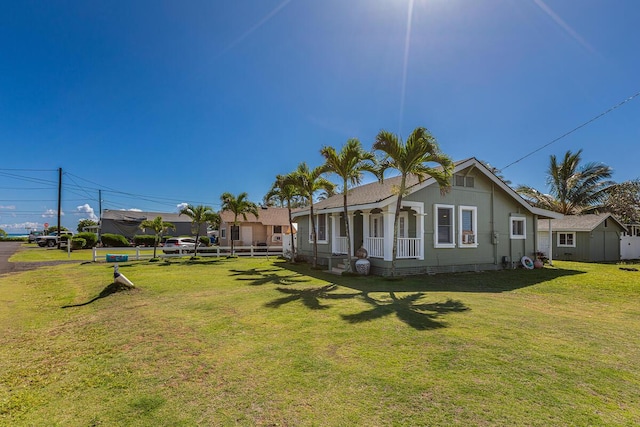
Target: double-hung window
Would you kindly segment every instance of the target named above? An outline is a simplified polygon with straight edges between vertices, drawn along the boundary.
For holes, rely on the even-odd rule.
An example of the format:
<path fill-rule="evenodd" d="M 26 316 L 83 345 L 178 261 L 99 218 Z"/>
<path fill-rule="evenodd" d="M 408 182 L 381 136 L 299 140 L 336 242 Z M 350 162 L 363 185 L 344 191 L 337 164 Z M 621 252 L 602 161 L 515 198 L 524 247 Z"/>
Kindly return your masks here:
<path fill-rule="evenodd" d="M 459 247 L 464 248 L 473 248 L 477 247 L 477 207 L 471 206 L 459 206 L 459 227 L 460 231 L 459 236 Z"/>
<path fill-rule="evenodd" d="M 434 229 L 434 247 L 439 248 L 455 248 L 455 243 L 454 237 L 455 235 L 455 229 L 454 206 L 450 205 L 434 204 L 434 222 L 435 220 Z"/>
<path fill-rule="evenodd" d="M 327 243 L 327 214 L 319 214 L 315 216 L 316 237 L 318 243 Z M 309 241 L 313 243 L 313 236 L 311 232 L 309 234 Z"/>
<path fill-rule="evenodd" d="M 510 219 L 510 239 L 526 239 L 526 218 L 522 217 L 512 216 Z"/>

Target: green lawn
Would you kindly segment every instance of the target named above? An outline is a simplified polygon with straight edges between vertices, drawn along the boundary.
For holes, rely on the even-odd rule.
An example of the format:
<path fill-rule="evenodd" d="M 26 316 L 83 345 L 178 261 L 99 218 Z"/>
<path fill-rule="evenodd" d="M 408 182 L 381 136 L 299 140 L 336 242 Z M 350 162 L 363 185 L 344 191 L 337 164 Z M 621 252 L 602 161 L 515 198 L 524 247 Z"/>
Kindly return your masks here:
<path fill-rule="evenodd" d="M 489 426 L 623 426 L 640 424 L 640 272 L 619 270 L 619 266 L 558 262 L 555 268 L 420 277 L 391 282 L 372 277 L 340 277 L 309 269 L 307 265 L 290 266 L 278 259 L 218 259 L 152 263 L 144 262 L 123 264 L 119 270 L 138 286 L 134 291 L 100 295 L 112 280 L 111 264 L 67 264 L 0 278 L 0 425 L 133 426 L 257 425 L 262 426 L 440 425 Z"/>

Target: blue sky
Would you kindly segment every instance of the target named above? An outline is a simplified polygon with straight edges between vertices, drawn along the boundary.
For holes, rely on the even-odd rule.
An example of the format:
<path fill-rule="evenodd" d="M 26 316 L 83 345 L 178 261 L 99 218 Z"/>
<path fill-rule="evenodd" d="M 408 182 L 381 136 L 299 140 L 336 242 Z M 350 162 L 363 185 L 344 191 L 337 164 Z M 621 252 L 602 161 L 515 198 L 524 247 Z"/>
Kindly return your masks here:
<path fill-rule="evenodd" d="M 218 210 L 220 194 L 246 192 L 259 203 L 277 174 L 293 171 L 301 160 L 315 167 L 323 162 L 318 150 L 325 144 L 339 148 L 349 138 L 357 136 L 368 149 L 381 128 L 406 137 L 417 126 L 427 127 L 439 141 L 442 150 L 456 160 L 474 156 L 501 169 L 529 153 L 535 153 L 502 171 L 513 184 L 527 184 L 545 191 L 545 171 L 550 155 L 583 149 L 583 160 L 604 162 L 613 168 L 615 181 L 639 178 L 640 95 L 552 145 L 543 146 L 640 91 L 640 25 L 640 2 L 633 0 L 354 0 L 119 1 L 0 1 L 0 227 L 9 232 L 23 232 L 27 228 L 57 221 L 47 214 L 56 210 L 58 168 L 63 168 L 63 225 L 75 229 L 78 220 L 98 211 L 98 189 L 102 189 L 103 209 L 133 209 L 174 212 L 179 203 L 207 204 Z"/>

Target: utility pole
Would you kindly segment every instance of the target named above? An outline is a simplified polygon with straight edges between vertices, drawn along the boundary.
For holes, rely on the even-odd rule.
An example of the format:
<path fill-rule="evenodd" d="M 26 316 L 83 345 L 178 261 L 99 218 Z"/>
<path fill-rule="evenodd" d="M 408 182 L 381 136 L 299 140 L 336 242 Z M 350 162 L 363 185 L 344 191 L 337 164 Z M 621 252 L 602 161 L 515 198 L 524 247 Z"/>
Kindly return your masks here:
<path fill-rule="evenodd" d="M 98 227 L 98 231 L 97 236 L 98 234 L 98 242 L 101 242 L 101 227 L 102 207 L 102 202 L 101 189 L 99 189 L 99 214 Z"/>
<path fill-rule="evenodd" d="M 58 232 L 57 241 L 57 248 L 60 249 L 61 243 L 61 204 L 62 182 L 62 168 L 59 168 L 58 172 L 59 172 L 58 176 L 59 180 L 58 185 L 58 198 L 57 221 L 57 227 Z M 70 242 L 67 243 L 70 244 Z"/>

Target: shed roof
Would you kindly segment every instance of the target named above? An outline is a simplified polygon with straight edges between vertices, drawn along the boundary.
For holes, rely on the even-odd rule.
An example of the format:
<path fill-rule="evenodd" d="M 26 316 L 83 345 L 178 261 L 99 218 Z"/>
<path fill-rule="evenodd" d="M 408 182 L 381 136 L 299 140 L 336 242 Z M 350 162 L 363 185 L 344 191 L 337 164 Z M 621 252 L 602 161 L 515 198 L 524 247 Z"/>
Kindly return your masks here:
<path fill-rule="evenodd" d="M 567 215 L 559 219 L 551 219 L 551 227 L 553 231 L 574 231 L 578 232 L 587 231 L 591 231 L 601 224 L 605 219 L 610 218 L 618 224 L 622 229 L 626 230 L 626 227 L 610 213 L 603 213 L 601 214 Z M 538 231 L 549 231 L 549 220 L 540 220 L 538 223 Z"/>

